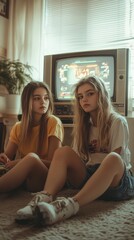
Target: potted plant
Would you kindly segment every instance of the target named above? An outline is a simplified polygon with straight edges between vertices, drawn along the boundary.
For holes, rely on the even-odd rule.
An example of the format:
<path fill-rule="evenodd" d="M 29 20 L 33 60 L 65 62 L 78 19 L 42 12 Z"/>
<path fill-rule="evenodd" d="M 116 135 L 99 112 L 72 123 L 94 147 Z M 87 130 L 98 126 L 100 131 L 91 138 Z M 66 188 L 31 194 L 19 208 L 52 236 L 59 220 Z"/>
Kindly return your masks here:
<path fill-rule="evenodd" d="M 18 60 L 13 60 L 7 59 L 3 58 L 5 59 L 0 59 L 0 83 L 1 87 L 0 88 L 1 90 L 4 86 L 6 90 L 4 94 L 2 89 L 1 92 L 0 90 L 1 100 L 1 107 L 0 111 L 3 113 L 10 114 L 18 114 L 20 109 L 20 96 L 22 91 L 24 87 L 28 82 L 32 81 L 32 69 L 33 69 L 30 65 L 26 64 L 24 64 Z"/>

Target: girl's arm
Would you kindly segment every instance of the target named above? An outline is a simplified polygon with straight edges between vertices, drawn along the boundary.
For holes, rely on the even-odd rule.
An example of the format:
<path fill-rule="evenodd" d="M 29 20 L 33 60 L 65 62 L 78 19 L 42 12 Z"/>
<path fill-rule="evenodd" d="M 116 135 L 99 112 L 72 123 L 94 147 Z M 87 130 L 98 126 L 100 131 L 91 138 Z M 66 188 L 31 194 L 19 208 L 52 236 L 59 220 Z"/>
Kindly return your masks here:
<path fill-rule="evenodd" d="M 62 146 L 62 144 L 60 140 L 56 137 L 54 136 L 50 136 L 48 140 L 48 152 L 47 159 L 43 160 L 42 160 L 45 165 L 49 168 L 51 162 L 54 154 L 55 150 Z"/>
<path fill-rule="evenodd" d="M 3 154 L 2 152 L 0 155 L 0 162 L 4 163 L 5 164 L 9 161 L 14 159 L 16 152 L 17 152 L 18 146 L 14 143 L 9 140 L 9 141 Z"/>

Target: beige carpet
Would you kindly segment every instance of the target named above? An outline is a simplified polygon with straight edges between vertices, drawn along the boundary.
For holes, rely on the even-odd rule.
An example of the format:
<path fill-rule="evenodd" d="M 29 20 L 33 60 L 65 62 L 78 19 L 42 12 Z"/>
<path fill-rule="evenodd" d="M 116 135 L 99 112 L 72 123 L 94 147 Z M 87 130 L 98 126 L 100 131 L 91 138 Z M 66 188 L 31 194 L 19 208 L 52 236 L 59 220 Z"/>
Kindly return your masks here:
<path fill-rule="evenodd" d="M 31 225 L 20 225 L 14 222 L 15 215 L 17 210 L 25 205 L 31 198 L 31 194 L 23 191 L 18 191 L 8 194 L 4 194 L 0 195 L 0 240 L 23 240 L 21 239 L 30 240 L 77 240 L 101 240 L 134 240 L 134 199 L 132 200 L 120 202 L 106 202 L 98 200 L 82 208 L 78 214 L 74 217 L 63 222 L 58 223 L 52 226 L 46 227 L 39 227 Z M 61 195 L 72 195 L 72 191 L 68 190 Z"/>

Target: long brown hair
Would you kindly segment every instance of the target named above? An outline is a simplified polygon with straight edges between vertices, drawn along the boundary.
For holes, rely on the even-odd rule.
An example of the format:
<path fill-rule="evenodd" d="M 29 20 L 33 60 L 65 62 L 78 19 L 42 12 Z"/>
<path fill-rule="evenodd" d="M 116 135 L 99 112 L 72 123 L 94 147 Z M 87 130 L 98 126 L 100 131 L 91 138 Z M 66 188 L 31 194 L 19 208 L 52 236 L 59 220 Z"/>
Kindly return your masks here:
<path fill-rule="evenodd" d="M 73 140 L 73 146 L 80 156 L 85 160 L 88 158 L 89 152 L 88 146 L 90 133 L 91 124 L 90 117 L 90 113 L 85 112 L 81 107 L 79 102 L 78 95 L 78 91 L 79 87 L 85 84 L 89 84 L 93 86 L 94 88 L 98 93 L 98 109 L 97 122 L 97 126 L 99 129 L 99 149 L 108 146 L 109 140 L 109 132 L 111 124 L 113 117 L 115 117 L 118 115 L 114 109 L 112 105 L 108 91 L 102 79 L 101 79 L 97 77 L 92 77 L 88 76 L 88 77 L 83 78 L 75 85 L 74 96 L 75 94 L 74 109 L 74 119 Z"/>
<path fill-rule="evenodd" d="M 33 81 L 29 83 L 24 87 L 21 97 L 22 116 L 21 123 L 21 142 L 29 141 L 31 136 L 32 125 L 33 119 L 32 110 L 32 106 L 33 92 L 38 88 L 44 88 L 47 92 L 49 99 L 49 104 L 48 109 L 46 113 L 42 115 L 40 123 L 40 127 L 38 143 L 37 152 L 39 154 L 41 154 L 42 149 L 41 148 L 43 139 L 46 137 L 46 133 L 47 123 L 48 118 L 53 112 L 53 101 L 52 94 L 47 84 L 43 82 L 37 81 Z"/>

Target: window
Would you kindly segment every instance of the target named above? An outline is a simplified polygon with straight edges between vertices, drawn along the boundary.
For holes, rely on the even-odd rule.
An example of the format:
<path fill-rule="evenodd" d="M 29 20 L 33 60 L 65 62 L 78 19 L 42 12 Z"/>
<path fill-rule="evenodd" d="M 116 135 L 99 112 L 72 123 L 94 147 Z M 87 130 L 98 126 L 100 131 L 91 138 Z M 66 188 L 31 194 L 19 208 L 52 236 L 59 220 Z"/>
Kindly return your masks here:
<path fill-rule="evenodd" d="M 134 0 L 108 0 L 83 0 L 85 1 L 77 0 L 56 0 L 58 1 L 50 0 L 46 0 L 46 18 L 44 31 L 45 37 L 44 50 L 45 54 L 59 53 L 80 51 L 87 50 L 93 50 L 102 48 L 121 47 L 130 46 L 132 41 L 134 40 Z"/>
<path fill-rule="evenodd" d="M 129 94 L 130 98 L 134 100 L 134 0 L 91 0 L 83 0 L 85 1 L 77 0 L 46 0 L 46 5 L 45 10 L 46 12 L 44 32 L 45 37 L 44 46 L 44 54 L 46 55 L 60 53 L 73 52 L 102 49 L 119 48 L 130 48 L 129 81 Z M 132 101 L 129 101 L 129 108 L 133 109 L 132 108 Z"/>

